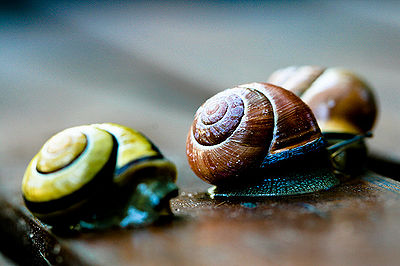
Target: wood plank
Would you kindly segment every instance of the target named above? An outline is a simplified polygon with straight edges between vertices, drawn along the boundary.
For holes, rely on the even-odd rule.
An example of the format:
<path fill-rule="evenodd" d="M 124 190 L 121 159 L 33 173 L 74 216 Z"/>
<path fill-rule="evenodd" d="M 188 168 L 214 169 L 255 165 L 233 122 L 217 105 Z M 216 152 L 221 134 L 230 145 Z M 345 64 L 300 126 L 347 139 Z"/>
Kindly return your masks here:
<path fill-rule="evenodd" d="M 118 235 L 94 236 L 72 241 L 79 242 L 80 250 L 92 250 L 99 248 L 104 251 L 95 254 L 96 258 L 107 263 L 117 259 L 123 262 L 133 262 L 169 265 L 208 265 L 213 264 L 236 265 L 263 265 L 267 264 L 296 265 L 360 265 L 364 264 L 389 265 L 400 259 L 395 243 L 400 239 L 397 222 L 400 217 L 400 183 L 374 174 L 370 174 L 360 179 L 349 182 L 329 191 L 303 196 L 282 199 L 276 198 L 266 199 L 259 202 L 235 202 L 210 200 L 204 193 L 182 192 L 179 198 L 172 201 L 172 207 L 175 214 L 182 218 L 166 226 L 150 228 L 128 234 L 122 232 Z M 114 253 L 118 245 L 124 248 L 113 258 L 101 255 Z"/>
<path fill-rule="evenodd" d="M 373 173 L 369 173 L 359 178 L 348 181 L 331 190 L 302 196 L 266 198 L 259 201 L 220 201 L 211 199 L 202 191 L 181 191 L 180 196 L 172 200 L 171 207 L 176 216 L 173 220 L 145 228 L 128 230 L 114 229 L 102 232 L 86 233 L 69 237 L 53 237 L 46 228 L 19 213 L 14 217 L 6 219 L 14 220 L 17 227 L 22 217 L 29 224 L 29 229 L 12 230 L 2 227 L 2 232 L 14 232 L 13 240 L 24 240 L 26 248 L 18 249 L 23 253 L 35 256 L 36 262 L 50 261 L 56 265 L 59 259 L 64 263 L 74 265 L 85 262 L 91 264 L 108 265 L 112 264 L 125 265 L 131 264 L 138 265 L 263 265 L 267 264 L 280 265 L 396 265 L 400 257 L 397 245 L 400 235 L 397 222 L 400 218 L 400 183 Z M 8 211 L 1 207 L 0 224 L 4 224 L 4 213 Z M 24 231 L 31 232 L 32 229 L 35 236 L 31 238 L 24 235 Z M 54 258 L 54 242 L 59 247 Z M 40 238 L 41 244 L 36 243 Z"/>

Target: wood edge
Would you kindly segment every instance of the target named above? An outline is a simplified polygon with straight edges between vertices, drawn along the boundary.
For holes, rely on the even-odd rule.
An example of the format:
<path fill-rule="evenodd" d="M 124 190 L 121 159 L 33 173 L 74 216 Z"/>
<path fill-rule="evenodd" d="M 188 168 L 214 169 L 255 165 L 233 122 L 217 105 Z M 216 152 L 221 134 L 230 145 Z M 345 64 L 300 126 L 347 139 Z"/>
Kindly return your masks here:
<path fill-rule="evenodd" d="M 70 250 L 66 245 L 62 243 L 50 232 L 36 221 L 24 213 L 22 210 L 8 202 L 7 200 L 0 196 L 0 234 L 2 237 L 2 241 L 0 241 L 0 251 L 7 257 L 19 265 L 89 265 L 84 260 Z"/>

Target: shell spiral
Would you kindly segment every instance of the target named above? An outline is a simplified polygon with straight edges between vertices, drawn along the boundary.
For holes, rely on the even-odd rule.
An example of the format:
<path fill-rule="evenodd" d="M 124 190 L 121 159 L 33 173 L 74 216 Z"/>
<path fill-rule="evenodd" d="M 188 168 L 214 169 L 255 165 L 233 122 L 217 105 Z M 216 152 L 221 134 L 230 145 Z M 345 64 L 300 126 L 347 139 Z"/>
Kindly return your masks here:
<path fill-rule="evenodd" d="M 205 181 L 212 184 L 218 184 L 226 182 L 233 178 L 245 178 L 244 172 L 250 169 L 264 168 L 279 161 L 296 156 L 305 149 L 317 147 L 321 140 L 322 136 L 316 121 L 309 107 L 291 92 L 279 87 L 265 83 L 252 83 L 238 86 L 221 92 L 206 101 L 196 112 L 193 123 L 189 131 L 187 139 L 186 150 L 189 164 L 195 174 Z"/>

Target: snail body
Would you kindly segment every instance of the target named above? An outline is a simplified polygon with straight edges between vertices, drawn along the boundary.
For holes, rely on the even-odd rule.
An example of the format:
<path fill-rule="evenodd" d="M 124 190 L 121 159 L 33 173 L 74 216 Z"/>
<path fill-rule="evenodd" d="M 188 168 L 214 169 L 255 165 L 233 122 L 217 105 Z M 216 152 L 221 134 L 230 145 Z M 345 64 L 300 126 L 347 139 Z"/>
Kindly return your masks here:
<path fill-rule="evenodd" d="M 209 183 L 217 186 L 211 194 L 217 195 L 257 196 L 302 194 L 329 188 L 338 183 L 329 166 L 330 162 L 327 156 L 318 156 L 326 153 L 324 138 L 310 109 L 296 95 L 282 88 L 266 83 L 252 83 L 238 86 L 219 93 L 205 102 L 197 111 L 191 128 L 188 133 L 186 150 L 189 164 L 197 176 Z M 312 165 L 311 171 L 309 162 L 311 157 L 316 160 Z M 287 166 L 297 166 L 292 168 Z"/>
<path fill-rule="evenodd" d="M 141 194 L 145 186 L 160 202 L 164 203 L 178 192 L 175 183 L 176 175 L 176 168 L 172 163 L 164 158 L 158 149 L 139 132 L 117 124 L 106 123 L 74 127 L 62 131 L 51 138 L 45 143 L 39 152 L 30 162 L 25 172 L 22 184 L 22 192 L 25 204 L 30 211 L 42 221 L 51 225 L 68 227 L 76 225 L 85 226 L 92 228 L 108 227 L 125 220 L 125 226 L 138 225 L 149 222 L 158 218 L 158 213 L 153 208 L 169 208 L 169 206 L 151 206 L 150 200 Z M 147 213 L 152 217 L 146 220 L 127 222 L 130 218 L 129 213 L 133 208 Z M 141 203 L 132 201 L 133 197 L 140 198 Z M 149 187 L 158 187 L 150 191 Z"/>
<path fill-rule="evenodd" d="M 372 90 L 368 84 L 355 74 L 350 71 L 339 68 L 326 68 L 318 66 L 292 66 L 275 71 L 269 78 L 268 82 L 285 88 L 293 92 L 309 105 L 314 114 L 323 133 L 329 145 L 334 145 L 340 142 L 347 141 L 360 135 L 365 136 L 372 130 L 376 120 L 377 112 L 377 106 L 375 97 Z M 351 175 L 360 172 L 364 167 L 367 156 L 367 148 L 363 139 L 359 137 L 359 140 L 339 150 L 332 150 L 332 157 L 335 168 L 342 173 Z"/>

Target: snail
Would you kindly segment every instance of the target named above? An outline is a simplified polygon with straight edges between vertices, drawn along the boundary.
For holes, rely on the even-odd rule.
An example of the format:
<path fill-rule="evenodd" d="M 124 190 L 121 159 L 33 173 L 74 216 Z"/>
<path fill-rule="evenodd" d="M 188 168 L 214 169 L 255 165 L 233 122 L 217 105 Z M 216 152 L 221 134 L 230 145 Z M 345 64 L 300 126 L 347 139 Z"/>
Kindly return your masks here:
<path fill-rule="evenodd" d="M 222 91 L 206 101 L 197 111 L 187 137 L 186 150 L 189 165 L 198 177 L 214 186 L 209 191 L 210 197 L 254 197 L 294 195 L 314 192 L 331 188 L 340 182 L 334 173 L 324 137 L 310 108 L 293 93 L 280 87 L 265 83 L 252 83 L 242 85 Z"/>
<path fill-rule="evenodd" d="M 349 141 L 357 137 L 359 141 L 354 141 L 351 145 L 343 146 L 339 149 L 332 148 L 333 160 L 336 169 L 345 174 L 354 174 L 364 168 L 367 156 L 367 149 L 363 138 L 372 136 L 371 132 L 375 123 L 377 114 L 377 106 L 375 97 L 373 91 L 367 83 L 358 76 L 352 72 L 341 68 L 326 68 L 318 66 L 292 66 L 275 71 L 269 78 L 267 82 L 280 86 L 293 92 L 309 105 L 314 114 L 323 133 L 329 144 L 333 145 L 343 141 Z"/>
<path fill-rule="evenodd" d="M 355 74 L 347 70 L 336 68 L 325 68 L 317 66 L 309 66 L 293 67 L 293 66 L 278 70 L 269 77 L 267 82 L 284 88 L 293 92 L 309 105 L 315 116 L 322 131 L 325 132 L 340 132 L 358 134 L 363 134 L 372 130 L 374 124 L 376 119 L 377 110 L 375 97 L 369 85 Z"/>
<path fill-rule="evenodd" d="M 138 132 L 127 127 L 111 123 L 104 123 L 79 126 L 66 129 L 56 134 L 47 141 L 29 164 L 25 172 L 22 183 L 22 194 L 26 207 L 41 221 L 56 228 L 91 229 L 100 229 L 115 226 L 125 227 L 146 225 L 155 221 L 163 214 L 169 212 L 169 199 L 177 195 L 177 188 L 175 182 L 177 173 L 175 165 L 163 157 L 159 150 L 144 136 Z"/>

